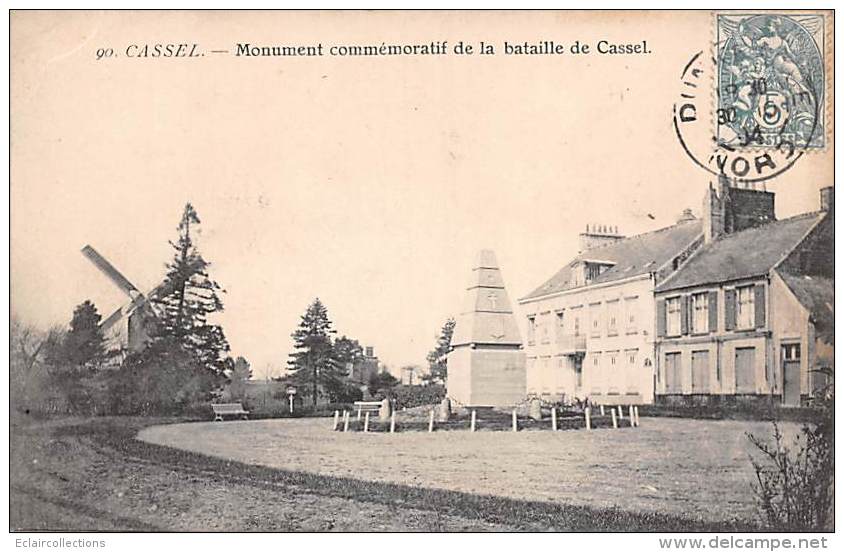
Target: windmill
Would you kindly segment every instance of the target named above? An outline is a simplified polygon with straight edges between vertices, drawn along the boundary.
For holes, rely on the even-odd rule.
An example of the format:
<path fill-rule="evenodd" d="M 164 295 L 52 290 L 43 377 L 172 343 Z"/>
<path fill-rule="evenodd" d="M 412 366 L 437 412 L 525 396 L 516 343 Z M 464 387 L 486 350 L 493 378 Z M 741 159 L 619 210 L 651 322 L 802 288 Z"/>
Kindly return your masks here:
<path fill-rule="evenodd" d="M 155 316 L 148 299 L 161 295 L 165 292 L 163 284 L 156 287 L 145 296 L 122 274 L 90 245 L 86 245 L 80 252 L 90 261 L 118 288 L 129 298 L 129 302 L 121 307 L 101 322 L 100 328 L 104 336 L 121 350 L 128 352 L 136 352 L 142 350 L 149 340 L 152 327 L 155 321 Z"/>

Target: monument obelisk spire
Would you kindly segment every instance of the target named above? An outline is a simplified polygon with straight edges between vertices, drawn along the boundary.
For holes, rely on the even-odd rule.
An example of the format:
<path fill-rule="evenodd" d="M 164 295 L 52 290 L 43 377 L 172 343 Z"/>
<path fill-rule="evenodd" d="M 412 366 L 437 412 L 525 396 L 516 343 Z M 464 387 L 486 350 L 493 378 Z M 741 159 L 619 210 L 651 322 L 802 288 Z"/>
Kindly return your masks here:
<path fill-rule="evenodd" d="M 525 357 L 516 321 L 495 254 L 490 250 L 481 250 L 474 264 L 471 280 L 466 292 L 464 307 L 457 320 L 451 344 L 452 350 L 448 356 L 447 394 L 457 404 L 470 405 L 509 406 L 524 400 L 526 391 Z"/>

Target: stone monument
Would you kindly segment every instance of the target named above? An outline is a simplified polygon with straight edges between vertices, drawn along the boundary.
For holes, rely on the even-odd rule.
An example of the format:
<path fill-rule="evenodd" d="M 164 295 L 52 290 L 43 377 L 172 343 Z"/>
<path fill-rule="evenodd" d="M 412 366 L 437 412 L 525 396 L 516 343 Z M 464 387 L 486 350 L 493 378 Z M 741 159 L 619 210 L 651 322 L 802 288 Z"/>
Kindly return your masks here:
<path fill-rule="evenodd" d="M 525 357 L 515 317 L 503 281 L 494 252 L 490 250 L 482 250 L 474 264 L 471 280 L 466 292 L 466 304 L 457 319 L 448 358 L 447 396 L 458 405 L 491 406 L 501 407 L 514 405 L 524 400 L 526 393 L 526 378 Z"/>

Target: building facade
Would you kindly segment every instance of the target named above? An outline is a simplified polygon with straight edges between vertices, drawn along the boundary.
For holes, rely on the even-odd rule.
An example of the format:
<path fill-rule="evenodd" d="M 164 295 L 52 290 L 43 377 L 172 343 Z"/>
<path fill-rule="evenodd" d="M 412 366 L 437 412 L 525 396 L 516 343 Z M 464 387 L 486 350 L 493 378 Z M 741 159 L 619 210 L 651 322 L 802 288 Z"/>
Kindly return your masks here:
<path fill-rule="evenodd" d="M 703 243 L 701 223 L 686 210 L 675 225 L 652 232 L 625 238 L 614 229 L 594 225 L 581 235 L 581 252 L 544 284 L 519 301 L 526 324 L 527 392 L 546 400 L 568 402 L 587 399 L 595 404 L 644 404 L 654 402 L 655 313 L 654 292 L 656 284 L 672 272 Z"/>
<path fill-rule="evenodd" d="M 825 382 L 812 371 L 820 364 L 832 367 L 833 299 L 833 231 L 832 188 L 822 190 L 822 210 L 776 221 L 772 193 L 763 191 L 731 188 L 722 182 L 717 190 L 710 188 L 704 201 L 704 243 L 682 266 L 656 287 L 656 392 L 658 402 L 688 404 L 769 398 L 787 405 L 799 405 Z"/>

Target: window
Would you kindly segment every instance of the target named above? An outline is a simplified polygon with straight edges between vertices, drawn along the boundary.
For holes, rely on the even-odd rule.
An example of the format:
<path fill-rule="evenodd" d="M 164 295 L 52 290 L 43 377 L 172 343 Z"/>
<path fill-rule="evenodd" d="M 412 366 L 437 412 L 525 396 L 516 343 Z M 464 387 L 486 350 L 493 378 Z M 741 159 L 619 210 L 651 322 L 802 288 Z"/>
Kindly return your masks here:
<path fill-rule="evenodd" d="M 755 363 L 755 347 L 749 347 L 747 348 L 737 348 L 735 351 L 735 369 L 736 393 L 756 393 Z"/>
<path fill-rule="evenodd" d="M 681 297 L 674 297 L 666 300 L 666 331 L 668 336 L 677 336 L 681 334 Z"/>
<path fill-rule="evenodd" d="M 558 342 L 565 336 L 564 317 L 564 311 L 557 311 L 555 314 L 555 319 L 556 337 Z"/>
<path fill-rule="evenodd" d="M 607 302 L 607 335 L 617 335 L 618 320 L 619 314 L 619 300 Z"/>
<path fill-rule="evenodd" d="M 578 336 L 581 335 L 581 310 L 577 310 L 572 312 L 571 316 L 573 317 L 572 323 L 574 336 Z"/>
<path fill-rule="evenodd" d="M 665 393 L 682 393 L 681 364 L 681 352 L 665 353 Z"/>
<path fill-rule="evenodd" d="M 692 393 L 710 393 L 709 382 L 709 352 L 706 350 L 692 352 Z"/>
<path fill-rule="evenodd" d="M 792 344 L 783 344 L 782 348 L 783 354 L 783 360 L 789 361 L 793 361 L 800 360 L 800 343 L 794 343 Z"/>
<path fill-rule="evenodd" d="M 627 355 L 628 367 L 631 369 L 635 368 L 636 363 L 637 351 L 638 350 L 627 351 Z"/>
<path fill-rule="evenodd" d="M 590 304 L 591 331 L 591 335 L 597 337 L 601 335 L 600 328 L 601 324 L 600 309 L 600 303 Z"/>
<path fill-rule="evenodd" d="M 550 334 L 549 330 L 550 320 L 550 313 L 546 313 L 540 317 L 540 329 L 541 343 L 546 344 L 550 342 Z"/>
<path fill-rule="evenodd" d="M 576 387 L 579 389 L 583 386 L 583 370 L 582 357 L 578 356 L 574 356 L 574 369 L 575 373 Z"/>
<path fill-rule="evenodd" d="M 593 393 L 600 393 L 600 383 L 603 377 L 601 362 L 601 353 L 593 353 L 592 358 L 592 364 L 589 381 L 590 380 Z"/>
<path fill-rule="evenodd" d="M 697 293 L 692 295 L 691 300 L 692 316 L 691 327 L 692 333 L 699 334 L 703 334 L 709 332 L 708 323 L 709 319 L 708 310 L 709 297 L 708 293 Z"/>
<path fill-rule="evenodd" d="M 737 305 L 736 320 L 737 328 L 741 329 L 752 328 L 754 325 L 754 286 L 747 286 L 745 287 L 737 288 Z"/>
<path fill-rule="evenodd" d="M 632 297 L 625 300 L 626 326 L 626 333 L 631 334 L 637 332 L 636 315 L 636 311 L 638 304 L 638 297 Z"/>
<path fill-rule="evenodd" d="M 536 320 L 535 316 L 528 316 L 528 343 L 533 344 L 535 339 L 536 329 Z"/>

